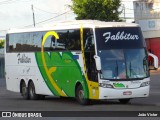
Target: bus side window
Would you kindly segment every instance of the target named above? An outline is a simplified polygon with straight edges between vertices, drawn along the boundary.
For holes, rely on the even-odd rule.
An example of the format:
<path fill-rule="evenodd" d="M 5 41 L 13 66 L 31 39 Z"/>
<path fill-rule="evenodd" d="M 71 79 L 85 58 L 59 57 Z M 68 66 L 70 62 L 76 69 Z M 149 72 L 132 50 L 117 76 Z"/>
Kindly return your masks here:
<path fill-rule="evenodd" d="M 93 49 L 94 44 L 93 40 L 94 42 L 93 37 L 93 35 L 89 33 L 88 32 L 87 37 L 85 43 L 85 50 L 89 50 Z"/>
<path fill-rule="evenodd" d="M 57 31 L 58 35 L 59 35 L 59 39 L 55 39 L 55 37 L 52 37 L 50 41 L 50 48 L 52 48 L 52 50 L 61 50 L 65 51 L 66 49 L 66 51 L 73 50 L 80 50 L 81 48 L 80 41 L 79 30 L 77 29 L 75 30 L 69 30 Z"/>
<path fill-rule="evenodd" d="M 8 52 L 12 50 L 13 49 L 13 45 L 9 45 L 9 37 L 10 37 L 7 33 L 6 38 L 6 52 Z"/>
<path fill-rule="evenodd" d="M 81 49 L 80 40 L 79 32 L 81 32 L 77 29 L 73 30 L 69 30 L 66 32 L 66 36 L 65 41 L 66 50 L 80 50 Z"/>

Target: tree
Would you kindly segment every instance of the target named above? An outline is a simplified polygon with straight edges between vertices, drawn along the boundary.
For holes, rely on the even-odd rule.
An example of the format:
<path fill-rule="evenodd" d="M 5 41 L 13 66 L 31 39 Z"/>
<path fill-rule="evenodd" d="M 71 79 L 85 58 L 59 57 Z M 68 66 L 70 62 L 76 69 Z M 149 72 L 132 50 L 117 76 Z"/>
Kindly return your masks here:
<path fill-rule="evenodd" d="M 5 40 L 0 40 L 0 49 L 3 48 L 4 48 L 4 46 Z"/>
<path fill-rule="evenodd" d="M 120 20 L 119 16 L 121 12 L 119 11 L 118 10 L 121 5 L 121 4 L 120 0 L 72 0 L 72 4 L 73 3 L 70 7 L 77 16 L 76 18 L 77 20 L 86 19 L 98 20 L 105 21 L 121 21 L 121 18 Z"/>

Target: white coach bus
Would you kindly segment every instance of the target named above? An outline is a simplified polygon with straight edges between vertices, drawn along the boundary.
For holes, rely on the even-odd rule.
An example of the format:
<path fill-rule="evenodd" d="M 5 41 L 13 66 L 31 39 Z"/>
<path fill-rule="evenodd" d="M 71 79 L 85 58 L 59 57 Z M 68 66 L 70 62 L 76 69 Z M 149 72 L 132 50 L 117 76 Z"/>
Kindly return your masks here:
<path fill-rule="evenodd" d="M 117 22 L 107 22 L 87 20 L 83 20 L 79 21 L 72 21 L 55 24 L 49 27 L 20 29 L 15 29 L 9 30 L 6 36 L 5 68 L 6 74 L 6 84 L 9 91 L 20 92 L 24 99 L 29 99 L 34 100 L 43 98 L 48 95 L 68 97 L 75 97 L 80 104 L 88 104 L 90 100 L 117 99 L 122 103 L 128 103 L 130 99 L 149 96 L 150 83 L 150 77 L 148 63 L 148 55 L 144 39 L 140 28 L 137 24 Z M 154 58 L 155 69 L 158 67 L 158 59 L 153 54 L 149 54 Z"/>

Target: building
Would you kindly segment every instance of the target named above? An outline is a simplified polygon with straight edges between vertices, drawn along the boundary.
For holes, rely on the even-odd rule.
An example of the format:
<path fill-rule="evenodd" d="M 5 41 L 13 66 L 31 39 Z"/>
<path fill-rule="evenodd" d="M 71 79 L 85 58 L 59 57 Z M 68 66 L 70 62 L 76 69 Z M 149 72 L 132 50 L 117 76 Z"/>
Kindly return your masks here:
<path fill-rule="evenodd" d="M 160 63 L 160 0 L 138 0 L 133 2 L 134 8 L 134 12 L 135 22 L 139 24 L 140 25 L 143 32 L 144 38 L 145 38 L 148 49 L 150 51 L 154 54 L 158 56 L 159 60 L 159 65 Z"/>

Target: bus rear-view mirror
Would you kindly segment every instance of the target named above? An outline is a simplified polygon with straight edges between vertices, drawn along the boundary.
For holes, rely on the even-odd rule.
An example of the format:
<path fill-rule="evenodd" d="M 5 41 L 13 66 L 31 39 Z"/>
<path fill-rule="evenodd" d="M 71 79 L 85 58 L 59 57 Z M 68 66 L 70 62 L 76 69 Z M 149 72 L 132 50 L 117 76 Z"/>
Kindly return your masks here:
<path fill-rule="evenodd" d="M 96 62 L 96 67 L 98 71 L 101 71 L 101 61 L 99 56 L 95 55 L 94 54 L 95 64 Z"/>
<path fill-rule="evenodd" d="M 154 69 L 158 69 L 158 57 L 155 55 L 151 53 L 148 53 L 148 57 L 149 56 L 153 58 L 153 63 Z"/>

